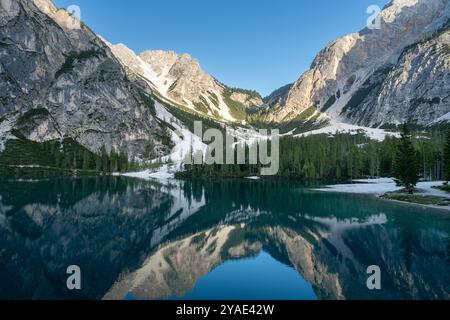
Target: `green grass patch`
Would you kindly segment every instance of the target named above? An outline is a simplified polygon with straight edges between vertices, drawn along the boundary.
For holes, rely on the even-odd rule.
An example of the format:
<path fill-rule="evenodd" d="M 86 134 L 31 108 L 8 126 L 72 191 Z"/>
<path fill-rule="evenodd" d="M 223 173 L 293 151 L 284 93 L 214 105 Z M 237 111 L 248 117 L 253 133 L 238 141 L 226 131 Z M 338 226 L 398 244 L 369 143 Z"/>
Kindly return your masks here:
<path fill-rule="evenodd" d="M 442 198 L 444 197 L 433 196 L 411 195 L 407 194 L 387 193 L 389 194 L 385 194 L 382 198 L 389 200 L 393 200 L 411 203 L 413 203 L 425 205 L 429 205 L 446 206 L 450 205 L 450 199 Z"/>
<path fill-rule="evenodd" d="M 228 106 L 230 110 L 230 114 L 237 120 L 241 121 L 246 119 L 247 116 L 246 109 L 245 105 L 241 104 L 240 102 L 234 101 L 231 97 L 234 91 L 233 90 L 229 88 L 225 88 L 223 94 L 224 101 L 227 106 Z"/>
<path fill-rule="evenodd" d="M 62 75 L 70 72 L 74 69 L 76 62 L 86 60 L 95 57 L 106 56 L 105 52 L 104 52 L 100 50 L 86 50 L 88 51 L 77 52 L 73 52 L 67 55 L 66 54 L 66 59 L 60 69 L 56 72 L 55 77 L 56 79 L 60 77 Z"/>
<path fill-rule="evenodd" d="M 311 106 L 300 114 L 294 118 L 288 121 L 279 123 L 266 122 L 264 121 L 265 115 L 263 114 L 259 114 L 249 117 L 249 123 L 257 128 L 274 128 L 279 129 L 281 134 L 284 134 L 292 131 L 294 134 L 298 134 L 313 130 L 319 129 L 325 126 L 328 123 L 322 122 L 317 122 L 320 112 L 315 117 L 314 114 L 318 111 L 315 106 Z"/>
<path fill-rule="evenodd" d="M 435 186 L 432 188 L 439 190 L 449 193 L 450 193 L 450 185 L 443 185 L 441 186 Z"/>
<path fill-rule="evenodd" d="M 18 120 L 17 125 L 19 125 L 19 126 L 27 124 L 37 117 L 48 117 L 50 114 L 48 110 L 44 108 L 34 108 L 36 109 L 32 109 L 24 113 Z"/>
<path fill-rule="evenodd" d="M 165 101 L 157 95 L 153 95 L 153 98 L 165 106 L 166 109 L 185 126 L 192 132 L 194 131 L 194 121 L 201 121 L 203 126 L 204 131 L 211 128 L 223 130 L 222 126 L 211 118 L 206 117 L 199 114 L 180 105 L 175 106 L 170 104 L 166 101 Z"/>

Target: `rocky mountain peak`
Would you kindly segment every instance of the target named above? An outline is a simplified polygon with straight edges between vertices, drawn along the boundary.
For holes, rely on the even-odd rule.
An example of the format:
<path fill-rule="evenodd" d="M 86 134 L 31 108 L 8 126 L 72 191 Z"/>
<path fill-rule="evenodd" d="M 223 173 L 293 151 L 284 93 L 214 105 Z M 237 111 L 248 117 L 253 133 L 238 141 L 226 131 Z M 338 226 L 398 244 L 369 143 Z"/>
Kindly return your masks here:
<path fill-rule="evenodd" d="M 173 51 L 166 51 L 159 50 L 155 51 L 144 51 L 138 56 L 153 69 L 157 75 L 161 76 L 165 71 L 167 75 L 172 76 L 176 80 L 195 80 L 198 85 L 204 85 L 213 86 L 214 79 L 208 74 L 202 70 L 198 61 L 194 59 L 187 53 L 179 55 Z"/>
<path fill-rule="evenodd" d="M 137 55 L 123 44 L 113 45 L 105 41 L 132 76 L 145 80 L 153 92 L 165 99 L 167 103 L 182 107 L 221 121 L 228 121 L 232 122 L 244 120 L 246 109 L 263 105 L 262 99 L 245 90 L 233 89 L 222 84 L 202 69 L 198 61 L 188 54 L 180 55 L 173 51 L 153 50 L 145 51 Z"/>

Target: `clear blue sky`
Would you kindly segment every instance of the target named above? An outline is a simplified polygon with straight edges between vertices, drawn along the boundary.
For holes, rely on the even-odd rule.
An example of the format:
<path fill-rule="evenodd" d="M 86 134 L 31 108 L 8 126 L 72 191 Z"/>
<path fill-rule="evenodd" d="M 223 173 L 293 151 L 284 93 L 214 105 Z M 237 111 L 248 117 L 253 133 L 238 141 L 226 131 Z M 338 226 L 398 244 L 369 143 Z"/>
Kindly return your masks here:
<path fill-rule="evenodd" d="M 121 42 L 137 52 L 156 49 L 173 50 L 179 53 L 187 53 L 198 59 L 203 69 L 227 85 L 256 90 L 265 95 L 282 86 L 298 79 L 302 72 L 308 69 L 315 55 L 329 42 L 348 33 L 358 31 L 364 27 L 369 16 L 366 12 L 368 6 L 374 4 L 383 7 L 389 0 L 190 0 L 94 0 L 53 0 L 59 8 L 77 4 L 81 9 L 81 17 L 94 31 L 113 43 Z"/>

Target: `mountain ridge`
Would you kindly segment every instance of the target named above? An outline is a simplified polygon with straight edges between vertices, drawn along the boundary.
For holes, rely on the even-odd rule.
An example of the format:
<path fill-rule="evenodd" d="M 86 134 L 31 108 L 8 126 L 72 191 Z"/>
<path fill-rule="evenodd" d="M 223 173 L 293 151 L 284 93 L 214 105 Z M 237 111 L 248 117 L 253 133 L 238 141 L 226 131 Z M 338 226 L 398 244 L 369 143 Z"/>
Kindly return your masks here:
<path fill-rule="evenodd" d="M 421 125 L 427 125 L 450 117 L 450 103 L 443 95 L 448 88 L 444 85 L 431 97 L 417 96 L 401 103 L 395 97 L 396 85 L 387 90 L 389 80 L 393 83 L 394 74 L 388 75 L 397 65 L 403 51 L 421 39 L 436 31 L 450 16 L 450 5 L 448 0 L 391 0 L 380 13 L 380 30 L 372 30 L 367 27 L 359 32 L 352 33 L 332 41 L 320 51 L 311 64 L 310 70 L 304 73 L 297 81 L 276 90 L 267 97 L 263 98 L 258 94 L 253 96 L 250 90 L 241 90 L 228 87 L 201 69 L 199 62 L 188 54 L 181 55 L 171 51 L 156 50 L 144 51 L 137 54 L 123 44 L 114 45 L 103 39 L 126 70 L 128 75 L 138 81 L 153 94 L 157 96 L 167 103 L 210 118 L 220 122 L 244 124 L 253 122 L 277 127 L 286 123 L 294 123 L 298 126 L 319 127 L 327 123 L 345 123 L 362 126 L 373 127 L 410 122 Z M 382 104 L 381 94 L 390 100 Z M 420 81 L 427 77 L 424 73 L 417 77 Z M 441 63 L 445 70 L 447 66 L 445 59 Z M 438 77 L 445 76 L 445 71 L 434 76 Z M 403 95 L 411 94 L 407 87 Z M 421 65 L 417 65 L 418 71 L 425 68 Z M 432 84 L 435 78 L 426 80 Z M 45 3 L 49 0 L 35 0 Z M 403 69 L 409 67 L 403 64 Z"/>
<path fill-rule="evenodd" d="M 150 87 L 154 93 L 159 95 L 170 103 L 178 104 L 190 110 L 221 121 L 230 122 L 239 122 L 245 120 L 246 110 L 264 104 L 259 94 L 253 96 L 249 90 L 231 88 L 223 84 L 202 69 L 198 61 L 187 54 L 180 55 L 172 51 L 155 50 L 143 51 L 139 55 L 122 43 L 114 45 L 104 40 L 116 56 L 129 71 L 144 80 Z"/>
<path fill-rule="evenodd" d="M 381 11 L 381 28 L 377 30 L 364 29 L 358 33 L 353 33 L 335 40 L 325 47 L 315 58 L 310 69 L 301 76 L 290 89 L 285 91 L 278 100 L 272 102 L 271 111 L 264 119 L 268 122 L 288 122 L 312 107 L 326 114 L 335 121 L 361 125 L 378 126 L 388 123 L 398 123 L 412 121 L 405 114 L 394 116 L 388 119 L 380 119 L 376 122 L 365 119 L 350 117 L 343 110 L 362 86 L 384 68 L 396 64 L 399 57 L 405 48 L 413 44 L 423 37 L 432 33 L 444 25 L 450 16 L 450 5 L 448 0 L 393 0 Z M 366 112 L 371 107 L 377 110 L 381 109 L 374 100 L 367 102 Z M 439 111 L 440 116 L 450 111 L 450 106 L 448 102 Z M 421 112 L 426 111 L 426 106 L 421 106 Z"/>

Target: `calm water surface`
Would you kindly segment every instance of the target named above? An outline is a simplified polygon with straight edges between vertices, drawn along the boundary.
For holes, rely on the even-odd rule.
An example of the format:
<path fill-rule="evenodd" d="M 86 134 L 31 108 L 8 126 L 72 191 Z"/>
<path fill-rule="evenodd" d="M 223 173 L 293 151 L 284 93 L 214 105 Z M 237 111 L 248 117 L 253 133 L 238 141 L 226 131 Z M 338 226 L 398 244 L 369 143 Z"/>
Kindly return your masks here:
<path fill-rule="evenodd" d="M 34 182 L 0 182 L 0 299 L 301 299 L 450 299 L 450 212 L 394 203 L 367 196 L 326 193 L 312 191 L 299 183 L 287 182 L 239 181 L 201 182 L 152 182 L 133 179 L 108 177 L 70 180 L 53 180 Z M 366 268 L 371 265 L 379 265 L 382 272 L 382 290 L 368 291 Z M 82 290 L 68 291 L 66 268 L 77 264 L 81 268 Z"/>

